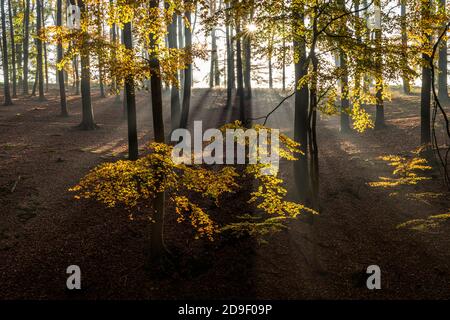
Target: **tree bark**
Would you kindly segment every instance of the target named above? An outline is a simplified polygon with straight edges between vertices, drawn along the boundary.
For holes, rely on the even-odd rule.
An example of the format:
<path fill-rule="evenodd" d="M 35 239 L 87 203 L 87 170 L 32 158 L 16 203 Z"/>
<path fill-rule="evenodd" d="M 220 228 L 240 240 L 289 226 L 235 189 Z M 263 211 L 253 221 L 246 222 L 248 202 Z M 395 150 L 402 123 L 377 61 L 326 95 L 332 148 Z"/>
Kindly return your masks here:
<path fill-rule="evenodd" d="M 424 53 L 422 55 L 424 62 L 422 69 L 422 76 L 421 99 L 421 145 L 429 145 L 431 142 L 431 90 L 432 72 L 430 68 L 430 63 L 431 57 Z M 429 7 L 431 4 L 431 0 L 429 1 L 423 1 L 421 10 L 423 19 L 427 20 L 430 13 Z M 426 38 L 429 44 L 431 43 L 432 39 L 430 35 L 425 35 Z"/>
<path fill-rule="evenodd" d="M 180 84 L 178 75 L 178 71 L 174 74 L 179 85 L 172 84 L 170 89 L 171 91 L 171 129 L 174 130 L 178 128 L 180 124 L 181 111 L 180 98 L 180 92 L 179 88 Z M 168 26 L 168 40 L 169 48 L 174 49 L 178 49 L 177 38 L 177 16 L 174 12 L 171 23 Z"/>
<path fill-rule="evenodd" d="M 274 41 L 273 32 L 271 38 L 269 41 L 269 45 L 268 49 L 269 51 L 268 56 L 269 64 L 268 69 L 269 67 L 269 88 L 272 89 L 273 87 L 273 70 L 272 65 L 273 47 L 273 43 Z"/>
<path fill-rule="evenodd" d="M 438 61 L 439 68 L 438 85 L 438 89 L 439 99 L 443 101 L 448 100 L 448 72 L 447 67 L 448 69 L 447 62 L 447 41 L 442 38 L 439 50 L 439 63 Z M 446 0 L 440 0 L 440 5 L 445 13 Z M 445 22 L 443 26 L 445 28 Z"/>
<path fill-rule="evenodd" d="M 304 154 L 300 156 L 298 160 L 294 162 L 294 176 L 299 199 L 303 204 L 307 201 L 310 190 L 310 179 L 308 167 L 308 160 L 309 156 L 308 147 L 308 126 L 309 90 L 307 84 L 303 85 L 300 89 L 298 86 L 299 81 L 308 74 L 308 69 L 306 63 L 306 45 L 304 39 L 300 37 L 296 34 L 296 30 L 304 24 L 304 17 L 301 8 L 293 7 L 293 15 L 294 23 L 293 27 L 294 39 L 293 45 L 294 53 L 299 58 L 294 60 L 295 68 L 295 81 L 294 85 L 295 93 L 295 105 L 294 128 L 294 140 L 300 144 L 300 148 Z"/>
<path fill-rule="evenodd" d="M 127 115 L 128 131 L 129 153 L 129 160 L 133 161 L 138 159 L 138 145 L 137 128 L 136 109 L 135 90 L 134 79 L 132 75 L 127 75 L 125 82 L 125 89 L 127 105 Z M 124 26 L 124 39 L 125 47 L 129 50 L 133 50 L 132 26 L 131 23 L 126 23 Z"/>
<path fill-rule="evenodd" d="M 245 53 L 245 63 L 244 76 L 244 80 L 246 91 L 246 95 L 247 99 L 252 97 L 251 75 L 251 58 L 252 60 L 251 53 L 251 37 L 252 36 L 249 35 L 245 36 L 243 41 Z"/>
<path fill-rule="evenodd" d="M 6 26 L 6 19 L 4 5 L 5 7 L 5 0 L 0 0 L 1 10 L 1 14 L 2 36 L 2 47 L 3 53 L 2 58 L 3 66 L 4 88 L 4 106 L 8 106 L 13 104 L 11 97 L 10 88 L 9 76 L 8 57 L 7 37 Z"/>
<path fill-rule="evenodd" d="M 239 108 L 240 120 L 243 124 L 246 120 L 245 113 L 245 94 L 244 90 L 243 67 L 242 58 L 241 37 L 240 22 L 238 19 L 236 22 L 236 34 L 238 37 L 236 41 L 236 57 L 237 55 L 236 62 L 237 84 L 237 92 L 239 99 Z"/>
<path fill-rule="evenodd" d="M 38 36 L 36 39 L 37 56 L 36 60 L 37 68 L 38 81 L 39 101 L 45 101 L 44 87 L 44 83 L 43 62 L 43 51 L 42 40 L 40 39 L 40 35 L 42 27 L 42 15 L 41 11 L 42 9 L 41 0 L 36 0 L 36 32 Z"/>
<path fill-rule="evenodd" d="M 28 66 L 29 62 L 29 36 L 30 14 L 30 0 L 26 0 L 26 3 L 24 13 L 24 21 L 23 44 L 23 84 L 22 91 L 23 95 L 28 95 L 29 93 L 29 70 Z"/>
<path fill-rule="evenodd" d="M 160 62 L 153 50 L 152 56 L 150 60 L 150 66 L 152 74 L 151 79 L 151 91 L 152 105 L 153 121 L 155 141 L 159 143 L 165 143 L 165 136 L 163 115 L 162 92 L 162 81 L 160 77 Z M 158 192 L 153 202 L 154 214 L 150 232 L 150 241 L 148 242 L 149 248 L 147 251 L 149 257 L 149 261 L 160 260 L 167 251 L 164 244 L 163 230 L 164 228 L 164 208 L 165 196 L 164 192 Z M 150 7 L 156 10 L 159 6 L 159 0 L 150 0 Z M 155 47 L 156 43 L 155 35 L 150 35 L 151 39 L 151 47 Z"/>
<path fill-rule="evenodd" d="M 188 119 L 189 115 L 192 85 L 192 63 L 189 63 L 185 69 L 184 78 L 183 100 L 182 105 L 182 111 L 180 124 L 180 128 L 186 128 L 188 123 Z M 189 27 L 187 24 L 185 27 L 185 46 L 187 50 L 191 50 L 192 46 L 192 33 L 190 23 L 191 25 L 191 12 L 187 11 L 185 14 L 186 18 L 189 23 Z M 191 3 L 190 1 L 186 1 L 187 3 Z"/>
<path fill-rule="evenodd" d="M 60 94 L 61 114 L 63 117 L 67 117 L 68 115 L 66 96 L 64 77 L 64 69 L 60 69 L 62 70 L 57 70 L 59 87 Z M 62 0 L 57 0 L 57 26 L 62 26 Z M 62 60 L 63 56 L 63 47 L 61 41 L 59 41 L 57 45 L 57 61 L 58 63 Z"/>
<path fill-rule="evenodd" d="M 384 105 L 383 96 L 383 85 L 382 62 L 382 31 L 381 26 L 375 30 L 376 55 L 375 60 L 377 72 L 376 70 L 376 112 L 375 129 L 381 129 L 385 127 Z M 375 0 L 375 6 L 381 7 L 380 0 Z"/>
<path fill-rule="evenodd" d="M 79 95 L 80 93 L 80 82 L 79 69 L 79 65 L 78 58 L 76 55 L 73 60 L 74 78 L 75 95 Z"/>
<path fill-rule="evenodd" d="M 349 116 L 350 108 L 350 102 L 348 96 L 348 80 L 349 76 L 348 74 L 347 57 L 345 52 L 341 48 L 339 51 L 340 67 L 342 71 L 342 75 L 340 80 L 341 90 L 341 97 L 340 120 L 340 129 L 341 133 L 346 133 L 350 132 L 350 120 Z M 345 11 L 345 0 L 339 0 L 338 3 L 339 6 L 342 11 Z M 345 26 L 343 30 L 342 29 L 343 36 L 347 36 L 347 30 Z"/>
<path fill-rule="evenodd" d="M 232 31 L 233 29 L 231 23 L 231 16 L 228 11 L 231 9 L 230 5 L 227 1 L 226 6 L 226 40 L 227 62 L 227 108 L 231 107 L 232 100 L 232 96 L 233 90 L 235 86 L 235 77 L 234 56 L 233 38 Z"/>
<path fill-rule="evenodd" d="M 403 70 L 404 70 L 409 67 L 408 66 L 408 56 L 407 52 L 408 44 L 407 27 L 406 22 L 406 0 L 401 0 L 401 26 L 402 48 L 402 58 Z M 405 94 L 410 94 L 411 92 L 411 87 L 409 78 L 405 71 L 403 71 L 403 78 L 402 76 L 403 84 L 403 90 Z"/>
<path fill-rule="evenodd" d="M 8 0 L 8 10 L 9 18 L 10 30 L 11 48 L 11 52 L 12 74 L 12 96 L 13 98 L 17 98 L 17 81 L 16 60 L 16 53 L 15 36 L 13 18 L 12 11 L 12 7 L 11 0 Z"/>
<path fill-rule="evenodd" d="M 46 42 L 44 42 L 42 43 L 43 47 L 43 61 L 45 76 L 45 91 L 47 94 L 49 90 L 49 86 L 48 67 L 48 61 L 47 46 Z M 41 11 L 42 23 L 41 27 L 44 31 L 45 29 L 45 18 L 44 11 L 45 7 L 44 4 L 44 0 L 41 0 Z"/>
<path fill-rule="evenodd" d="M 79 127 L 84 130 L 92 130 L 98 128 L 94 121 L 94 117 L 91 99 L 90 67 L 90 60 L 89 47 L 86 42 L 88 37 L 85 33 L 83 36 L 84 40 L 84 44 L 80 52 L 81 76 L 81 85 L 82 107 L 82 121 Z M 82 19 L 86 11 L 85 2 L 79 2 Z"/>

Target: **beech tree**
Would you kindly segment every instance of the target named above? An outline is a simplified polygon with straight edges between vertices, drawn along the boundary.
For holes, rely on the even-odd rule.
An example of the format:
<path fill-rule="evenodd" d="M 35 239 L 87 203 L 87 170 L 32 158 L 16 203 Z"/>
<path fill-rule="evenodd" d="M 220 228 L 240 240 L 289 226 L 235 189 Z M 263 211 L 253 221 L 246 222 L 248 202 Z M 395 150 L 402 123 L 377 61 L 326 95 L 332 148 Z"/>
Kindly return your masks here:
<path fill-rule="evenodd" d="M 60 96 L 61 114 L 63 117 L 67 117 L 68 115 L 66 96 L 65 82 L 64 77 L 64 69 L 60 68 L 57 72 Z M 56 21 L 57 19 L 56 25 L 61 28 L 62 24 L 62 0 L 57 0 L 57 16 Z M 63 46 L 62 41 L 59 40 L 57 46 L 57 64 L 61 63 L 63 56 Z"/>
<path fill-rule="evenodd" d="M 4 82 L 3 80 L 4 92 L 4 105 L 7 106 L 13 104 L 11 97 L 10 89 L 9 72 L 9 66 L 7 38 L 6 24 L 5 5 L 5 0 L 0 0 L 1 10 L 1 15 L 2 37 L 2 56 L 3 70 L 3 74 Z"/>
<path fill-rule="evenodd" d="M 36 72 L 37 80 L 39 95 L 39 101 L 45 101 L 44 86 L 44 81 L 43 50 L 43 46 L 41 37 L 42 33 L 42 5 L 41 0 L 36 0 L 36 35 L 37 33 L 36 42 L 37 53 L 36 60 Z"/>

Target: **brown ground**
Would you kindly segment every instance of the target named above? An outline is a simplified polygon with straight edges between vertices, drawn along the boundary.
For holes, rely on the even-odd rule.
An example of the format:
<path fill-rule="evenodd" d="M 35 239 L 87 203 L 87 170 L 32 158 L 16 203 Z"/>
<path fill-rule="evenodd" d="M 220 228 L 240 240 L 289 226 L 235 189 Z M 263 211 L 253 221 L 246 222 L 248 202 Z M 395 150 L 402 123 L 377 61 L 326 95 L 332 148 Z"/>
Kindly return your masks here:
<path fill-rule="evenodd" d="M 396 189 L 373 189 L 366 182 L 376 181 L 379 176 L 388 176 L 392 170 L 376 157 L 386 154 L 404 153 L 417 147 L 419 139 L 418 96 L 396 98 L 386 107 L 388 127 L 382 131 L 340 136 L 336 118 L 323 118 L 320 122 L 321 210 L 312 227 L 302 219 L 290 225 L 290 230 L 275 235 L 266 246 L 247 239 L 210 244 L 190 240 L 191 234 L 181 225 L 174 225 L 173 209 L 169 207 L 166 231 L 167 245 L 180 255 L 178 269 L 164 276 L 149 274 L 143 268 L 143 234 L 146 223 L 128 220 L 127 213 L 119 209 L 107 210 L 94 203 L 74 201 L 67 189 L 75 184 L 92 167 L 102 162 L 126 157 L 126 124 L 122 118 L 121 105 L 114 104 L 114 98 L 94 99 L 95 113 L 100 129 L 92 132 L 79 131 L 75 128 L 80 118 L 79 97 L 71 97 L 69 106 L 72 116 L 67 119 L 59 117 L 58 97 L 52 92 L 48 101 L 40 103 L 33 99 L 18 99 L 13 106 L 0 108 L 0 298 L 53 299 L 85 299 L 248 298 L 331 299 L 356 298 L 450 298 L 450 229 L 448 223 L 424 232 L 395 228 L 402 222 L 448 212 L 450 206 L 449 195 L 435 173 L 433 179 L 412 187 Z M 191 119 L 204 119 L 210 128 L 233 119 L 236 112 L 224 110 L 224 92 L 217 90 L 194 90 Z M 142 148 L 152 137 L 150 104 L 145 93 L 139 96 L 139 129 Z M 278 94 L 257 90 L 253 102 L 253 116 L 265 115 L 280 99 Z M 293 117 L 292 100 L 269 120 L 269 125 L 291 134 Z M 374 292 L 365 289 L 364 270 L 370 264 L 380 265 L 382 272 L 382 290 Z M 72 292 L 65 289 L 66 267 L 72 264 L 80 265 L 82 272 L 82 292 Z M 239 194 L 226 200 L 220 214 L 240 214 L 248 208 L 241 202 L 245 195 Z M 425 192 L 442 194 L 434 199 L 412 200 L 405 195 Z M 292 186 L 290 166 L 283 165 L 282 174 L 288 184 Z"/>

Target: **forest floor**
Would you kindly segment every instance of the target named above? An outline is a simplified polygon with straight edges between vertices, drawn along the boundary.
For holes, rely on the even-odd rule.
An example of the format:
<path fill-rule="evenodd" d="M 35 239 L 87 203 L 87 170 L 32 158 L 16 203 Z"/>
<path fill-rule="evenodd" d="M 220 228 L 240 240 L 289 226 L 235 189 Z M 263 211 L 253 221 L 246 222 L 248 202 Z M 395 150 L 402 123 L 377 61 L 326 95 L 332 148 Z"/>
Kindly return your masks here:
<path fill-rule="evenodd" d="M 420 125 L 418 96 L 396 96 L 386 104 L 387 127 L 383 130 L 340 135 L 337 117 L 322 117 L 319 122 L 320 170 L 320 213 L 310 225 L 303 217 L 289 224 L 289 229 L 274 235 L 266 245 L 247 239 L 205 245 L 202 240 L 191 240 L 191 233 L 177 223 L 172 207 L 168 207 L 165 234 L 169 248 L 176 248 L 182 256 L 179 269 L 164 275 L 149 274 L 144 268 L 143 241 L 146 225 L 145 221 L 131 221 L 127 212 L 119 209 L 106 209 L 89 201 L 75 201 L 68 189 L 76 184 L 83 175 L 99 163 L 125 158 L 127 145 L 126 125 L 121 106 L 113 97 L 93 99 L 95 116 L 100 128 L 91 132 L 77 130 L 81 110 L 79 97 L 69 97 L 70 118 L 59 117 L 58 98 L 55 91 L 50 93 L 46 102 L 22 98 L 14 100 L 15 105 L 0 108 L 0 299 L 215 299 L 238 298 L 283 299 L 365 299 L 450 298 L 450 220 L 430 218 L 435 215 L 449 213 L 450 195 L 436 172 L 426 174 L 431 178 L 414 186 L 391 188 L 372 188 L 367 183 L 391 176 L 393 168 L 377 158 L 389 154 L 407 154 L 418 147 Z M 225 92 L 221 90 L 195 89 L 193 95 L 190 121 L 204 119 L 204 126 L 215 127 L 235 119 L 237 109 L 225 110 Z M 138 97 L 139 136 L 141 149 L 152 139 L 151 110 L 148 94 L 140 93 Z M 282 92 L 256 89 L 252 102 L 252 117 L 264 115 L 281 101 Z M 268 125 L 292 135 L 293 107 L 291 99 L 270 118 Z M 82 291 L 66 290 L 66 268 L 74 263 L 82 269 Z M 374 264 L 381 267 L 382 290 L 370 291 L 365 287 L 366 267 Z M 226 199 L 227 207 L 220 209 L 222 214 L 241 214 L 246 208 L 242 194 Z M 280 173 L 292 192 L 292 166 L 283 162 Z M 416 219 L 414 228 L 397 228 L 400 224 Z"/>

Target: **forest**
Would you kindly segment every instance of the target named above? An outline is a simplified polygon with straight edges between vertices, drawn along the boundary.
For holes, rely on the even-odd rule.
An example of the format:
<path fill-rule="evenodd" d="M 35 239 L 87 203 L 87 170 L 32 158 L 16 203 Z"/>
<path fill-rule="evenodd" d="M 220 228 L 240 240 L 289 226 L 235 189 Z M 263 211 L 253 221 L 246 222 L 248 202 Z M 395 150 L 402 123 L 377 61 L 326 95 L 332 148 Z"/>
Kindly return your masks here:
<path fill-rule="evenodd" d="M 257 299 L 268 300 L 353 299 L 448 299 L 450 295 L 450 115 L 448 48 L 450 2 L 439 0 L 0 0 L 1 34 L 0 113 L 0 300 L 90 300 Z"/>

